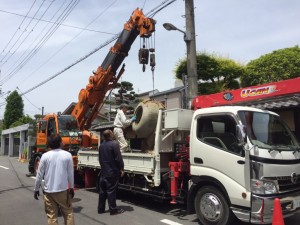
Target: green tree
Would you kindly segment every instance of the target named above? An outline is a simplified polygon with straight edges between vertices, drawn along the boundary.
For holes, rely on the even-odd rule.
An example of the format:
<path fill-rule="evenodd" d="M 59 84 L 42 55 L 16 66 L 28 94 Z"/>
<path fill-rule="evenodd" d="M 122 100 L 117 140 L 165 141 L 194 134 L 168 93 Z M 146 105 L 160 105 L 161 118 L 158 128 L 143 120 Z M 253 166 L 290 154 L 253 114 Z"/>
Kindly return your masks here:
<path fill-rule="evenodd" d="M 137 95 L 133 90 L 133 84 L 127 81 L 123 81 L 121 82 L 116 84 L 115 91 L 113 92 L 114 100 L 115 104 L 118 105 L 125 103 L 133 107 L 138 102 L 136 98 L 137 96 Z"/>
<path fill-rule="evenodd" d="M 104 103 L 109 104 L 115 108 L 116 108 L 123 103 L 125 103 L 129 105 L 129 112 L 127 113 L 133 113 L 134 108 L 136 107 L 139 102 L 139 99 L 135 98 L 137 97 L 137 94 L 134 92 L 133 85 L 131 82 L 126 81 L 122 81 L 122 82 L 116 84 L 115 88 L 112 93 L 112 97 L 110 101 L 107 101 Z M 109 113 L 112 115 L 110 116 L 115 116 L 113 115 L 117 112 L 113 111 Z"/>
<path fill-rule="evenodd" d="M 15 122 L 22 118 L 24 114 L 23 115 L 24 106 L 22 98 L 15 89 L 6 99 L 6 106 L 4 114 L 3 125 L 3 129 L 7 129 Z"/>
<path fill-rule="evenodd" d="M 197 73 L 198 81 L 201 81 L 198 87 L 198 92 L 202 94 L 208 94 L 220 92 L 226 90 L 239 88 L 239 83 L 237 80 L 241 75 L 245 73 L 245 69 L 244 66 L 230 59 L 218 56 L 214 54 L 198 53 L 197 56 Z M 186 59 L 181 59 L 177 65 L 175 72 L 177 78 L 182 79 L 182 75 L 187 74 L 187 63 Z"/>
<path fill-rule="evenodd" d="M 28 115 L 23 115 L 23 116 L 13 123 L 11 124 L 10 128 L 16 127 L 24 124 L 30 124 L 32 128 L 30 132 L 28 133 L 31 135 L 35 136 L 37 131 L 37 119 L 34 119 L 32 118 Z"/>
<path fill-rule="evenodd" d="M 25 124 L 29 124 L 27 123 L 34 125 L 36 124 L 36 120 L 32 118 L 28 115 L 23 115 L 23 116 L 13 123 L 11 124 L 10 128 L 18 126 Z"/>
<path fill-rule="evenodd" d="M 251 61 L 247 64 L 246 69 L 247 73 L 241 76 L 241 84 L 243 87 L 261 84 L 270 82 L 274 82 L 282 80 L 294 78 L 300 76 L 300 50 L 299 46 L 294 46 L 296 47 L 287 48 L 274 51 L 271 53 L 262 56 L 257 59 Z"/>
<path fill-rule="evenodd" d="M 35 114 L 34 117 L 37 122 L 38 120 L 43 118 L 43 115 L 41 114 Z"/>

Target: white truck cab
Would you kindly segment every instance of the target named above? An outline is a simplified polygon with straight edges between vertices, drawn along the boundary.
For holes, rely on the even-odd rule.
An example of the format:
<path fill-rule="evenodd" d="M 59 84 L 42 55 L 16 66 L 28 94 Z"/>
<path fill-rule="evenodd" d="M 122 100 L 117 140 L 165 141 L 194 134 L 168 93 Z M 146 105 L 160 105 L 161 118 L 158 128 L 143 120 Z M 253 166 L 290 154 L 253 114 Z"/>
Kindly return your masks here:
<path fill-rule="evenodd" d="M 292 215 L 300 208 L 300 146 L 290 129 L 283 123 L 278 115 L 272 112 L 249 107 L 229 106 L 223 106 L 196 110 L 192 119 L 190 137 L 190 170 L 191 176 L 190 201 L 194 201 L 195 210 L 202 224 L 207 225 L 219 221 L 225 221 L 219 224 L 230 224 L 235 215 L 239 220 L 259 224 L 272 223 L 274 198 L 279 198 L 284 216 Z"/>

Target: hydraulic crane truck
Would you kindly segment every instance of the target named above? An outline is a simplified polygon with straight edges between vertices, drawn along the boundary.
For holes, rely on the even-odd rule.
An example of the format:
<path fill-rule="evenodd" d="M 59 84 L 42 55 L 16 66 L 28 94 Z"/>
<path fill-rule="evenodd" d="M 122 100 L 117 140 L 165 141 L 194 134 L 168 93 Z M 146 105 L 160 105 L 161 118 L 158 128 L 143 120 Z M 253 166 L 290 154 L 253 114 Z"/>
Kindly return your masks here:
<path fill-rule="evenodd" d="M 97 115 L 100 106 L 102 106 L 106 94 L 115 86 L 125 69 L 124 63 L 118 73 L 117 72 L 123 61 L 127 56 L 132 44 L 139 35 L 143 40 L 143 45 L 139 52 L 140 63 L 143 64 L 143 72 L 145 69 L 145 64 L 148 64 L 149 58 L 149 52 L 151 52 L 150 57 L 150 65 L 154 70 L 155 63 L 154 48 L 147 48 L 145 39 L 150 38 L 155 29 L 155 25 L 156 21 L 151 18 L 146 17 L 141 10 L 137 8 L 132 14 L 129 19 L 124 25 L 123 29 L 114 45 L 109 51 L 102 64 L 89 78 L 88 83 L 85 88 L 81 89 L 78 97 L 78 101 L 70 115 L 63 115 L 59 113 L 55 114 L 48 114 L 38 122 L 38 129 L 36 137 L 36 148 L 31 154 L 29 165 L 29 172 L 35 175 L 42 155 L 47 149 L 46 142 L 48 136 L 52 133 L 56 133 L 61 135 L 65 145 L 64 149 L 71 152 L 73 156 L 74 166 L 77 170 L 77 151 L 81 148 L 95 148 L 99 145 L 97 137 L 88 131 L 92 122 Z"/>
<path fill-rule="evenodd" d="M 279 197 L 284 217 L 291 216 L 300 211 L 300 145 L 293 133 L 281 119 L 279 115 L 273 112 L 252 107 L 238 106 L 215 106 L 194 101 L 194 110 L 182 109 L 164 109 L 162 105 L 154 101 L 146 100 L 138 105 L 135 110 L 136 120 L 129 131 L 125 132 L 130 142 L 131 152 L 122 153 L 125 167 L 125 175 L 120 180 L 118 188 L 124 190 L 162 200 L 170 200 L 171 204 L 185 203 L 189 212 L 195 212 L 201 224 L 206 225 L 229 225 L 236 224 L 235 219 L 256 224 L 268 224 L 272 222 L 274 199 Z M 101 170 L 98 159 L 98 151 L 87 151 L 79 150 L 78 155 L 78 168 L 86 173 L 86 180 L 93 180 L 88 176 L 96 176 Z"/>

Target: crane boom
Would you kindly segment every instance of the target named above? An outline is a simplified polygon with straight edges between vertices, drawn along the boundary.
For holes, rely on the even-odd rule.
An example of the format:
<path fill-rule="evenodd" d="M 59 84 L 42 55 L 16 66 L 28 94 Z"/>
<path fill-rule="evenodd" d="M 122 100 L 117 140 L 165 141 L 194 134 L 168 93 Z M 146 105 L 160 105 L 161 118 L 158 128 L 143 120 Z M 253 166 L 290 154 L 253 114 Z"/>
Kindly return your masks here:
<path fill-rule="evenodd" d="M 89 77 L 89 81 L 86 88 L 81 89 L 78 97 L 78 101 L 71 114 L 77 119 L 81 130 L 88 129 L 98 113 L 99 106 L 103 103 L 106 93 L 113 88 L 118 81 L 124 71 L 124 64 L 116 77 L 116 74 L 118 69 L 124 60 L 137 36 L 144 38 L 149 38 L 155 30 L 155 25 L 156 21 L 151 18 L 146 17 L 138 7 L 132 14 L 129 19 L 124 25 L 124 27 L 120 35 L 114 45 L 110 50 L 102 63 L 93 74 Z"/>

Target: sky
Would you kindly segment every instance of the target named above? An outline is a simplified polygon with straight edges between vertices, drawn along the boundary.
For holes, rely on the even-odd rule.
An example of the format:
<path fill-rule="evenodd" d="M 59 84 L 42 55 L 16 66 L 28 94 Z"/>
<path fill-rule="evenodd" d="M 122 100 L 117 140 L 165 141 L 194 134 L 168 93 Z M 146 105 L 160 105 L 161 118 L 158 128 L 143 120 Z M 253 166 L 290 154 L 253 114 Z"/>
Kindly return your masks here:
<path fill-rule="evenodd" d="M 106 42 L 122 31 L 124 23 L 128 20 L 133 10 L 138 7 L 143 9 L 145 15 L 166 0 L 16 0 L 0 0 L 0 73 L 0 119 L 2 119 L 5 109 L 5 99 L 9 92 L 16 90 L 21 94 L 58 73 Z M 201 52 L 214 53 L 234 60 L 243 64 L 275 50 L 300 45 L 300 31 L 299 27 L 300 15 L 300 0 L 194 0 L 195 10 L 196 51 Z M 79 91 L 88 84 L 89 76 L 101 65 L 114 42 L 94 53 L 94 54 L 41 86 L 22 96 L 24 103 L 24 113 L 31 116 L 42 113 L 42 106 L 45 113 L 63 112 L 73 102 L 77 102 Z M 168 31 L 163 28 L 163 23 L 171 23 L 180 29 L 185 31 L 185 1 L 178 0 L 154 15 L 156 22 L 155 42 L 156 64 L 154 75 L 154 88 L 163 91 L 173 88 L 175 84 L 175 77 L 174 70 L 180 59 L 184 59 L 186 55 L 186 45 L 183 38 L 183 34 L 177 31 Z M 138 51 L 140 47 L 140 42 L 137 38 L 124 62 L 126 66 L 120 81 L 128 81 L 132 83 L 136 93 L 151 91 L 153 86 L 151 69 L 148 65 L 144 74 L 138 60 Z M 68 13 L 63 20 L 61 25 L 56 27 L 50 22 L 58 18 L 63 12 Z"/>

